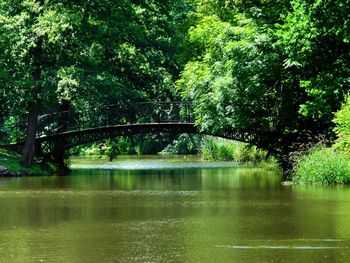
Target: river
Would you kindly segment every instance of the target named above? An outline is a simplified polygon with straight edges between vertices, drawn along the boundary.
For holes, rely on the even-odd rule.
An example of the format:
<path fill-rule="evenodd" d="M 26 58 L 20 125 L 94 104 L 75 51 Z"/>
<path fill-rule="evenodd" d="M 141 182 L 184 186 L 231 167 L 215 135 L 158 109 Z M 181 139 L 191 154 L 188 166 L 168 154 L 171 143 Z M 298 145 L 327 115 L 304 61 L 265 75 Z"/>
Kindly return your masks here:
<path fill-rule="evenodd" d="M 179 156 L 175 157 L 143 156 L 120 158 L 111 163 L 103 159 L 74 159 L 70 176 L 44 177 L 0 178 L 0 262 L 176 262 L 288 262 L 350 262 L 350 187 L 294 186 L 282 185 L 279 174 L 275 171 L 242 166 L 235 163 L 203 162 L 194 157 Z"/>

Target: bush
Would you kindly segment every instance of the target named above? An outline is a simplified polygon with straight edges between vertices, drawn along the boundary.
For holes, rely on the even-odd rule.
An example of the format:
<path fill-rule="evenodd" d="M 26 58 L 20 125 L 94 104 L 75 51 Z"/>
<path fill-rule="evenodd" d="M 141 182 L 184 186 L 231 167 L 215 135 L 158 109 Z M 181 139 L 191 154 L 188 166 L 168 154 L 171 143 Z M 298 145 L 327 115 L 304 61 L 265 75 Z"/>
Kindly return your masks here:
<path fill-rule="evenodd" d="M 237 161 L 242 162 L 252 162 L 256 163 L 266 160 L 267 154 L 267 152 L 259 149 L 257 149 L 257 147 L 242 143 L 239 143 L 236 151 L 237 157 L 236 156 Z"/>
<path fill-rule="evenodd" d="M 254 146 L 248 145 L 250 144 L 230 140 L 214 138 L 210 137 L 206 137 L 202 142 L 200 151 L 201 155 L 204 159 L 212 160 L 225 161 L 250 162 L 257 163 L 262 161 L 266 159 L 266 152 L 258 149 Z"/>
<path fill-rule="evenodd" d="M 165 147 L 160 153 L 161 154 L 198 154 L 199 148 L 201 141 L 202 137 L 200 135 L 182 134 L 181 134 L 174 140 Z"/>
<path fill-rule="evenodd" d="M 311 151 L 309 154 L 298 157 L 294 169 L 294 174 L 293 181 L 301 183 L 320 183 L 324 184 L 345 183 L 350 183 L 350 157 L 345 153 L 341 151 L 337 151 L 331 148 L 320 147 Z"/>
<path fill-rule="evenodd" d="M 205 138 L 204 138 L 200 146 L 200 153 L 203 158 L 209 160 L 215 160 L 219 158 L 217 156 L 218 148 L 217 144 L 214 143 L 214 140 L 207 137 Z"/>
<path fill-rule="evenodd" d="M 334 130 L 337 135 L 338 138 L 333 146 L 334 149 L 344 152 L 350 156 L 350 98 L 348 97 L 340 110 L 336 112 L 335 117 L 333 121 L 336 125 L 335 129 Z"/>
<path fill-rule="evenodd" d="M 43 175 L 56 174 L 58 171 L 58 169 L 54 164 L 50 163 L 43 163 L 39 164 L 39 160 L 36 160 L 36 164 L 31 167 L 24 167 L 21 163 L 21 156 L 16 153 L 3 149 L 0 148 L 0 166 L 3 166 L 7 168 L 11 171 L 29 175 Z"/>

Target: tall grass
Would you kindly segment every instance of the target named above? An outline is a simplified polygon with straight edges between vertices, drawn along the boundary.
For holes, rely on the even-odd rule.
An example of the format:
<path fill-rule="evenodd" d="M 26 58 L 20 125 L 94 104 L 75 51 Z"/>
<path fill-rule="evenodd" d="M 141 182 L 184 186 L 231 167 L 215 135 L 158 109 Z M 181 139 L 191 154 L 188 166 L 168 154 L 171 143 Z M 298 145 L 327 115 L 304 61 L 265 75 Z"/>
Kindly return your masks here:
<path fill-rule="evenodd" d="M 245 143 L 223 139 L 221 139 L 210 137 L 205 137 L 202 141 L 200 148 L 200 153 L 203 158 L 209 160 L 227 161 L 248 162 L 257 163 L 262 161 L 266 159 L 267 152 L 258 149 L 254 146 L 251 146 Z"/>
<path fill-rule="evenodd" d="M 334 130 L 338 138 L 332 146 L 328 148 L 324 146 L 318 146 L 312 149 L 308 154 L 297 157 L 294 169 L 294 181 L 304 183 L 313 183 L 332 184 L 339 183 L 341 184 L 350 183 L 350 97 L 348 96 L 342 106 L 341 110 L 335 113 L 335 118 L 333 121 L 336 125 Z"/>
<path fill-rule="evenodd" d="M 309 154 L 300 156 L 296 158 L 296 164 L 295 162 L 293 181 L 300 183 L 317 184 L 317 183 L 321 184 L 350 183 L 350 157 L 346 153 L 341 151 L 337 151 L 332 148 L 318 147 L 312 150 L 311 150 Z"/>

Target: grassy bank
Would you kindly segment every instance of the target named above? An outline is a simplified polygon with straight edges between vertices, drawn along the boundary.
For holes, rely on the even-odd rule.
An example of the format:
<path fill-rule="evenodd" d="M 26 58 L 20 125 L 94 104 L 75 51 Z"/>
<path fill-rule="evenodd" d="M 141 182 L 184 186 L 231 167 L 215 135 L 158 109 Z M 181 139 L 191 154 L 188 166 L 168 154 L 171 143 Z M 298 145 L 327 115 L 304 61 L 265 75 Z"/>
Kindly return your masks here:
<path fill-rule="evenodd" d="M 71 155 L 90 156 L 106 156 L 112 159 L 120 155 L 130 155 L 161 154 L 197 154 L 201 140 L 201 136 L 195 135 L 182 134 L 171 139 L 163 134 L 163 137 L 159 136 L 154 137 L 153 135 L 126 137 L 119 137 L 113 140 L 109 139 L 83 146 L 77 147 L 71 151 Z"/>
<path fill-rule="evenodd" d="M 350 156 L 342 151 L 338 151 L 332 148 L 319 147 L 310 151 L 308 154 L 299 156 L 296 161 L 294 172 L 293 181 L 297 183 L 316 184 L 343 184 L 350 183 Z"/>
<path fill-rule="evenodd" d="M 318 145 L 306 153 L 297 157 L 294 167 L 294 172 L 293 181 L 298 183 L 319 184 L 350 184 L 350 97 L 347 98 L 342 107 L 335 115 L 334 121 L 335 125 L 334 131 L 337 136 L 336 141 L 329 148 L 324 145 Z"/>
<path fill-rule="evenodd" d="M 267 156 L 267 152 L 245 143 L 229 140 L 217 138 L 209 137 L 205 137 L 202 141 L 200 148 L 200 153 L 203 158 L 208 160 L 229 161 L 257 163 L 261 162 L 265 160 Z"/>
<path fill-rule="evenodd" d="M 146 153 L 167 155 L 168 154 L 197 154 L 205 160 L 218 161 L 233 161 L 243 163 L 250 164 L 268 169 L 277 169 L 278 167 L 277 161 L 271 158 L 267 158 L 267 152 L 245 143 L 209 136 L 204 136 L 183 134 L 168 144 L 160 151 L 146 151 Z M 139 154 L 145 154 L 145 152 L 136 151 L 134 146 L 126 139 L 123 138 L 115 141 L 109 140 L 76 149 L 72 154 L 76 155 L 85 156 L 107 157 L 111 160 L 118 155 Z"/>
<path fill-rule="evenodd" d="M 30 175 L 47 175 L 51 173 L 55 170 L 55 167 L 49 164 L 47 169 L 45 169 L 40 165 L 37 163 L 33 166 L 29 168 L 24 167 L 21 163 L 20 160 L 20 155 L 10 151 L 2 149 L 0 149 L 0 166 L 7 168 L 9 172 L 8 176 Z"/>
<path fill-rule="evenodd" d="M 82 156 L 105 156 L 116 157 L 113 155 L 142 154 L 199 154 L 204 159 L 218 161 L 231 161 L 257 163 L 266 160 L 267 152 L 245 143 L 208 136 L 194 136 L 183 134 L 168 144 L 160 151 L 156 149 L 152 151 L 145 149 L 148 151 L 136 151 L 134 146 L 129 141 L 125 140 L 107 141 L 99 143 L 95 143 L 86 147 L 82 147 L 76 152 Z"/>

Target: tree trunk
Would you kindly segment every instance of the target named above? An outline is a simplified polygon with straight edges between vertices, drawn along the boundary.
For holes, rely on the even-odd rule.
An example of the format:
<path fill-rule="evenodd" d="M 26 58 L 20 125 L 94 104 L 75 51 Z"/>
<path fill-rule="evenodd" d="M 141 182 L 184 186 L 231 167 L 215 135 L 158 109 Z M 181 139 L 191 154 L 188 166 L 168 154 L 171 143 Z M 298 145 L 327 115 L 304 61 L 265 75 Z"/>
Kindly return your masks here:
<path fill-rule="evenodd" d="M 62 173 L 66 172 L 67 170 L 65 159 L 66 159 L 65 152 L 66 141 L 65 137 L 61 137 L 58 142 L 57 140 L 54 144 L 53 156 L 54 162 L 58 165 L 59 169 Z M 58 120 L 58 128 L 57 132 L 60 133 L 67 131 L 69 118 L 70 102 L 66 100 L 64 100 L 60 105 L 59 110 L 61 113 Z"/>
<path fill-rule="evenodd" d="M 28 122 L 28 126 L 25 143 L 22 152 L 22 158 L 21 160 L 23 165 L 27 167 L 34 165 L 35 145 L 36 134 L 38 127 L 38 125 L 37 120 L 39 115 L 39 111 L 37 107 L 34 106 L 30 111 L 29 114 Z"/>
<path fill-rule="evenodd" d="M 22 152 L 22 156 L 21 161 L 24 166 L 29 167 L 34 164 L 35 146 L 36 135 L 38 128 L 38 124 L 37 120 L 39 115 L 40 103 L 39 94 L 40 96 L 41 88 L 40 82 L 41 80 L 41 71 L 42 73 L 41 65 L 41 61 L 43 41 L 40 37 L 36 42 L 36 46 L 34 47 L 32 51 L 33 65 L 34 67 L 32 76 L 34 81 L 36 85 L 33 89 L 34 98 L 32 102 L 29 103 L 29 108 L 28 127 L 24 146 Z"/>
<path fill-rule="evenodd" d="M 35 145 L 36 135 L 38 128 L 38 124 L 37 120 L 39 115 L 40 103 L 41 84 L 40 83 L 41 79 L 42 71 L 41 67 L 42 63 L 41 59 L 42 55 L 43 43 L 43 39 L 40 37 L 36 39 L 34 48 L 31 51 L 31 57 L 33 62 L 33 68 L 32 77 L 35 84 L 33 88 L 33 97 L 31 102 L 29 102 L 29 108 L 28 127 L 24 146 L 22 152 L 22 156 L 21 160 L 23 165 L 27 167 L 34 165 Z M 36 0 L 41 6 L 45 0 Z M 39 15 L 36 16 L 39 17 Z"/>

